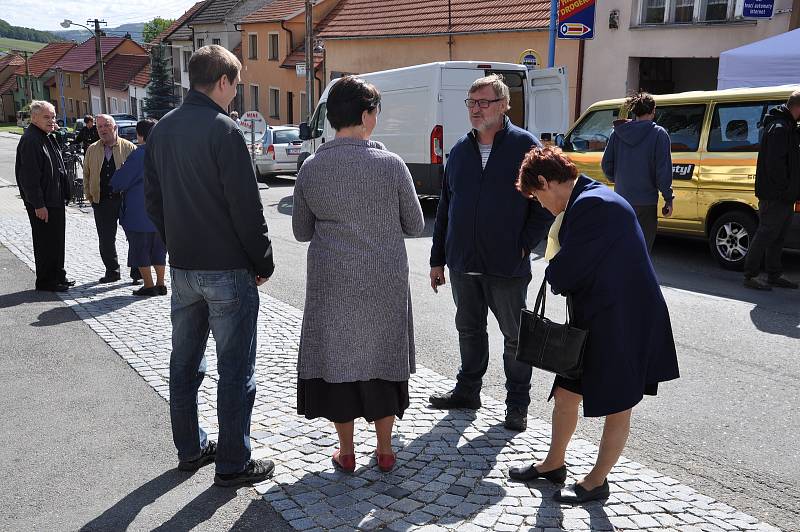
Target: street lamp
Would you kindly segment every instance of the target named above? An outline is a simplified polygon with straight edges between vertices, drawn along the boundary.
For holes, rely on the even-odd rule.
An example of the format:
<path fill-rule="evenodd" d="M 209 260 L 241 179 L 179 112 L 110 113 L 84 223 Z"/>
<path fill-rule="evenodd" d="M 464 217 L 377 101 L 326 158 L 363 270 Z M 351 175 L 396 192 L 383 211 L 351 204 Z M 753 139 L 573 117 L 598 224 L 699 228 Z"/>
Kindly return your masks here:
<path fill-rule="evenodd" d="M 90 32 L 95 37 L 95 44 L 96 60 L 99 67 L 99 80 L 101 95 L 101 111 L 104 115 L 107 113 L 104 71 L 104 67 L 102 59 L 100 36 L 100 26 L 101 21 L 95 19 L 87 22 L 94 22 L 94 30 L 86 26 L 74 22 L 68 19 L 66 19 L 59 24 L 64 28 L 68 28 L 73 25 L 81 27 Z M 91 89 L 89 89 L 90 95 L 91 97 Z"/>

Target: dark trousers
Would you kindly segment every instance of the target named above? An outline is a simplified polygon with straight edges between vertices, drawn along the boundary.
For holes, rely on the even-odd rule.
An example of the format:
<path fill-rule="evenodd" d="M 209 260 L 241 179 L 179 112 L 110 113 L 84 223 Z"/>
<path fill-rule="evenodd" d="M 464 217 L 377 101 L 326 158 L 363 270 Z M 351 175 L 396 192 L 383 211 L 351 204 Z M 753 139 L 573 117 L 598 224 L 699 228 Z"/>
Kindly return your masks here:
<path fill-rule="evenodd" d="M 645 205 L 643 206 L 632 206 L 636 215 L 644 236 L 647 247 L 648 253 L 652 253 L 651 252 L 657 231 L 658 220 L 657 205 Z"/>
<path fill-rule="evenodd" d="M 762 261 L 765 257 L 765 268 L 770 278 L 778 278 L 783 272 L 781 259 L 782 251 L 786 237 L 792 222 L 794 203 L 790 201 L 770 200 L 759 200 L 759 224 L 745 259 L 744 269 L 745 277 L 750 278 L 758 276 Z"/>
<path fill-rule="evenodd" d="M 25 204 L 32 230 L 36 275 L 36 288 L 50 287 L 66 279 L 66 273 L 64 269 L 65 251 L 65 209 L 48 209 L 48 219 L 46 223 L 36 217 L 34 208 L 27 203 Z"/>
<path fill-rule="evenodd" d="M 117 272 L 118 274 L 120 268 L 116 248 L 116 238 L 119 214 L 122 200 L 120 196 L 112 198 L 103 198 L 100 203 L 92 203 L 95 221 L 99 242 L 99 249 L 102 260 L 105 266 L 106 273 Z"/>
<path fill-rule="evenodd" d="M 504 350 L 503 355 L 507 395 L 506 406 L 527 408 L 530 402 L 529 396 L 532 367 L 516 360 L 520 314 L 526 303 L 527 288 L 531 279 L 530 275 L 522 278 L 505 278 L 487 275 L 468 275 L 450 270 L 450 274 L 453 297 L 456 305 L 456 326 L 459 337 L 461 365 L 457 378 L 456 394 L 471 397 L 478 397 L 482 384 L 482 379 L 488 368 L 489 354 L 487 327 L 487 318 L 489 308 L 497 320 L 504 338 Z"/>

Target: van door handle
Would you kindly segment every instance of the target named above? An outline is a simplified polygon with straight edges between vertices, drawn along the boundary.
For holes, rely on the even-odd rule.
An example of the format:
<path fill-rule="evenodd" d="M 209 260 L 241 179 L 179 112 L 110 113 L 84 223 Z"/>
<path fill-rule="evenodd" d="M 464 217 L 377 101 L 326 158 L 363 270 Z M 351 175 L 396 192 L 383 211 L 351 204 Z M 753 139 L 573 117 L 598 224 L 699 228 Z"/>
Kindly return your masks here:
<path fill-rule="evenodd" d="M 750 179 L 754 180 L 756 177 L 756 175 L 754 174 L 749 174 L 748 173 L 747 178 Z"/>

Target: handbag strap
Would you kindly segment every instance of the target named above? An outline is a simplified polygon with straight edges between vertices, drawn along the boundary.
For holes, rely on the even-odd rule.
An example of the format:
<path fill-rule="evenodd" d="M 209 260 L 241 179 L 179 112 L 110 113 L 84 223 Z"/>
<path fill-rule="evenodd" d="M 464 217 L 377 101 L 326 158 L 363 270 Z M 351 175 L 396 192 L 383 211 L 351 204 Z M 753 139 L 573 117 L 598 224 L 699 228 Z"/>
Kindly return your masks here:
<path fill-rule="evenodd" d="M 566 296 L 567 323 L 567 325 L 571 325 L 573 321 L 573 314 L 572 295 L 568 293 Z"/>
<path fill-rule="evenodd" d="M 547 283 L 545 279 L 543 280 L 538 293 L 534 309 L 534 315 L 544 317 L 544 313 L 546 304 L 546 291 Z"/>

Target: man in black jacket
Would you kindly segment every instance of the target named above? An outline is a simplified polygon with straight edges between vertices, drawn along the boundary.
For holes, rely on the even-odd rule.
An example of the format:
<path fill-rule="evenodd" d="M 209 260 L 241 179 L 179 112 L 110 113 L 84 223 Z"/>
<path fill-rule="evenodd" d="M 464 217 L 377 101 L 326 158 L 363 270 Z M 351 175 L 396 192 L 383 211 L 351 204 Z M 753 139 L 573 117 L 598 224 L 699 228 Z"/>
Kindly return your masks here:
<path fill-rule="evenodd" d="M 65 241 L 65 206 L 70 196 L 70 188 L 64 163 L 55 141 L 50 135 L 56 128 L 55 109 L 51 103 L 43 101 L 33 101 L 30 107 L 31 121 L 17 145 L 15 171 L 18 187 L 31 223 L 36 270 L 36 290 L 60 292 L 66 291 L 74 282 L 67 279 L 64 267 Z"/>
<path fill-rule="evenodd" d="M 755 192 L 759 200 L 759 225 L 745 260 L 744 272 L 744 286 L 760 290 L 771 290 L 773 286 L 794 289 L 798 289 L 798 284 L 782 276 L 781 254 L 788 231 L 791 226 L 795 202 L 800 200 L 800 130 L 797 125 L 800 118 L 800 91 L 795 91 L 785 104 L 769 110 L 764 120 L 764 129 L 759 151 L 756 173 Z M 766 283 L 758 279 L 761 263 L 763 258 L 768 276 Z"/>
<path fill-rule="evenodd" d="M 72 144 L 80 144 L 82 148 L 83 153 L 85 153 L 89 145 L 100 140 L 99 134 L 94 122 L 94 118 L 90 115 L 86 115 L 84 118 L 84 126 L 77 134 Z"/>
<path fill-rule="evenodd" d="M 181 470 L 193 471 L 205 464 L 216 460 L 215 485 L 230 486 L 259 482 L 271 476 L 275 465 L 269 460 L 251 460 L 249 433 L 256 388 L 255 371 L 256 323 L 259 306 L 258 286 L 267 281 L 274 269 L 271 246 L 256 179 L 243 135 L 225 110 L 235 96 L 241 64 L 232 53 L 218 45 L 202 47 L 191 56 L 188 68 L 191 89 L 180 107 L 164 116 L 150 132 L 145 160 L 145 191 L 147 211 L 168 248 L 172 289 L 171 319 L 173 324 L 169 387 L 172 430 Z M 204 353 L 210 329 L 214 335 L 217 350 L 219 442 L 215 444 L 198 425 L 197 397 L 206 369 Z"/>

